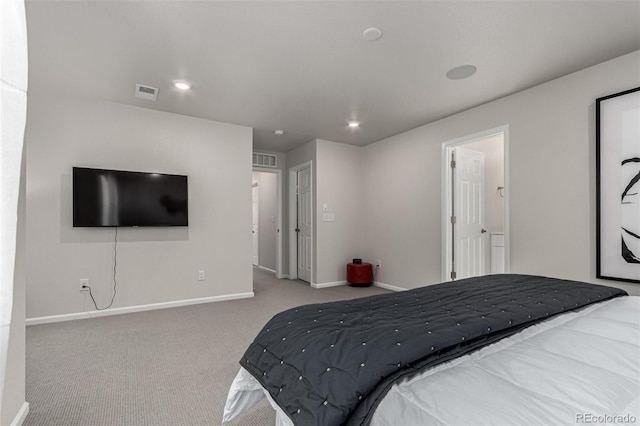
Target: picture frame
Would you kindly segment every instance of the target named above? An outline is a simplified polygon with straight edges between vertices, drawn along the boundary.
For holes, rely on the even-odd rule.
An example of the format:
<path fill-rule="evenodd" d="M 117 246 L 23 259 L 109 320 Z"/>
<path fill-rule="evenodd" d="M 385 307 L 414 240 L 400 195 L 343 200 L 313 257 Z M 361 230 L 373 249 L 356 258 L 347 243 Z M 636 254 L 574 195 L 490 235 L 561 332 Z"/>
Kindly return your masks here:
<path fill-rule="evenodd" d="M 596 224 L 597 278 L 636 283 L 640 283 L 640 87 L 596 99 Z"/>

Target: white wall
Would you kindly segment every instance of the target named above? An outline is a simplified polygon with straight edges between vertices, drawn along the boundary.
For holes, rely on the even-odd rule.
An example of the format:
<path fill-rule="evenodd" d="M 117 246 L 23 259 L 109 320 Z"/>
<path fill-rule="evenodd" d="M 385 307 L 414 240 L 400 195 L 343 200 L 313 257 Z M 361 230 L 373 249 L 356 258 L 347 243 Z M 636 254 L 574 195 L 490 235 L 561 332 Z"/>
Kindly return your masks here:
<path fill-rule="evenodd" d="M 253 181 L 258 184 L 259 200 L 259 266 L 275 271 L 276 269 L 276 247 L 277 225 L 277 176 L 275 173 L 263 172 L 253 172 Z"/>
<path fill-rule="evenodd" d="M 316 140 L 313 140 L 287 153 L 287 164 L 289 168 L 305 163 L 310 161 L 315 162 L 316 158 Z"/>
<path fill-rule="evenodd" d="M 509 124 L 510 139 L 509 156 L 511 259 L 511 271 L 515 273 L 532 273 L 606 284 L 621 287 L 635 294 L 640 294 L 640 286 L 595 279 L 595 98 L 640 86 L 640 51 L 598 65 L 367 146 L 363 148 L 365 225 L 366 242 L 365 257 L 382 260 L 383 266 L 376 281 L 409 288 L 441 281 L 441 142 Z"/>
<path fill-rule="evenodd" d="M 118 233 L 117 290 L 114 308 L 252 292 L 251 250 L 251 172 L 252 130 L 248 128 L 119 104 L 30 91 L 26 134 L 27 158 L 27 318 L 92 311 L 91 301 L 78 291 L 79 278 L 88 278 L 99 305 L 104 306 L 110 302 L 114 229 L 72 228 L 71 171 L 73 166 L 79 166 L 185 174 L 189 176 L 189 227 L 159 228 L 120 228 Z M 204 282 L 197 281 L 197 270 L 205 270 L 208 276 Z"/>
<path fill-rule="evenodd" d="M 376 281 L 404 288 L 411 288 L 440 281 L 441 276 L 440 205 L 440 149 L 425 142 L 435 137 L 444 141 L 454 139 L 430 134 L 417 135 L 418 129 L 363 147 L 363 208 L 366 213 L 364 217 L 364 258 L 382 260 L 382 268 L 377 272 Z"/>
<path fill-rule="evenodd" d="M 367 213 L 362 208 L 361 184 L 362 162 L 362 148 L 354 146 L 322 140 L 316 140 L 317 165 L 316 169 L 317 183 L 316 197 L 317 237 L 315 244 L 315 250 L 317 257 L 316 280 L 317 285 L 346 281 L 346 265 L 355 257 L 362 257 L 364 238 L 363 215 Z M 323 208 L 326 203 L 329 213 L 335 215 L 335 222 L 323 222 Z"/>
<path fill-rule="evenodd" d="M 363 211 L 361 203 L 362 148 L 355 146 L 317 139 L 287 153 L 288 167 L 293 167 L 312 160 L 313 204 L 313 257 L 312 286 L 319 287 L 346 282 L 346 265 L 353 257 L 362 257 L 363 249 Z M 323 210 L 325 203 L 328 209 L 327 213 L 335 215 L 335 222 L 323 221 Z M 292 224 L 295 224 L 295 216 L 292 216 Z"/>

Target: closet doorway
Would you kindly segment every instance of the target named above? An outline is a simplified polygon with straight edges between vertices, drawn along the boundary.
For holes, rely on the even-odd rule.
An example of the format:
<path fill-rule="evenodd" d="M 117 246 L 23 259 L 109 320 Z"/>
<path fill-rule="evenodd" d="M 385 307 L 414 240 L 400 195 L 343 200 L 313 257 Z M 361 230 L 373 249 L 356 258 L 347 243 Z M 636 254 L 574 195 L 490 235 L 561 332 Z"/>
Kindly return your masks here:
<path fill-rule="evenodd" d="M 443 281 L 453 280 L 494 273 L 509 273 L 508 144 L 508 125 L 442 143 L 442 164 L 443 182 L 442 194 L 443 215 L 442 232 L 443 250 L 442 261 Z"/>
<path fill-rule="evenodd" d="M 257 167 L 253 167 L 252 180 L 252 195 L 253 217 L 252 227 L 253 245 L 252 263 L 258 268 L 275 273 L 276 278 L 282 278 L 282 217 L 281 213 L 282 199 L 282 183 L 281 170 Z"/>

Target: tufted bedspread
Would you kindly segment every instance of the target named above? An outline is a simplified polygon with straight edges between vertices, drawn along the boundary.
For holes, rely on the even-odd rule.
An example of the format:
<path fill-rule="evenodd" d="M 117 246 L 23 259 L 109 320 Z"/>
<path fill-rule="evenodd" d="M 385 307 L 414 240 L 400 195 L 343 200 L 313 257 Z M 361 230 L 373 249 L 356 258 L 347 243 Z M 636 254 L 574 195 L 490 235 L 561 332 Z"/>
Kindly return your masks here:
<path fill-rule="evenodd" d="M 396 381 L 509 336 L 535 323 L 560 313 L 578 309 L 589 304 L 625 295 L 625 291 L 604 286 L 537 276 L 504 274 L 478 277 L 393 293 L 346 301 L 302 306 L 279 313 L 268 322 L 242 357 L 240 364 L 257 379 L 295 424 L 312 425 L 368 424 L 378 403 Z"/>

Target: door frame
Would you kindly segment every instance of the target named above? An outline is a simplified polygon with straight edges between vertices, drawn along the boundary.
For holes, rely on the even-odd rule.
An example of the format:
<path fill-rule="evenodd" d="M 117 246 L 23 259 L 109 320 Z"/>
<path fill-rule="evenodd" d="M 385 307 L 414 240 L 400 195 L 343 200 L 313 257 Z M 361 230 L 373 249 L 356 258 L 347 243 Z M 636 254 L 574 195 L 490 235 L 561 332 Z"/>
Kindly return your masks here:
<path fill-rule="evenodd" d="M 292 280 L 298 279 L 298 239 L 295 231 L 297 223 L 297 173 L 306 168 L 310 168 L 311 182 L 312 205 L 311 226 L 312 230 L 311 235 L 311 278 L 310 285 L 314 283 L 314 245 L 315 223 L 314 219 L 315 213 L 315 188 L 313 183 L 314 179 L 313 168 L 313 161 L 309 161 L 293 166 L 289 170 L 289 274 L 288 278 Z"/>
<path fill-rule="evenodd" d="M 276 279 L 286 278 L 286 275 L 282 275 L 282 205 L 283 207 L 282 198 L 282 170 L 254 166 L 251 171 L 258 172 L 272 173 L 276 174 L 277 180 L 277 201 L 276 199 L 277 207 L 276 220 L 277 224 L 276 237 Z"/>
<path fill-rule="evenodd" d="M 259 256 L 260 250 L 259 248 L 260 244 L 260 239 L 259 235 L 260 229 L 259 225 L 260 211 L 260 206 L 259 202 L 260 196 L 260 187 L 258 182 L 252 183 L 252 265 L 260 267 L 259 260 L 260 254 Z M 257 245 L 257 252 L 258 253 L 254 254 L 256 233 L 254 230 L 254 224 L 258 228 L 257 237 L 258 240 Z M 258 220 L 256 224 L 256 210 L 254 210 L 254 202 L 257 201 L 257 216 Z M 254 257 L 256 261 L 254 264 Z"/>
<path fill-rule="evenodd" d="M 442 143 L 441 164 L 442 173 L 441 177 L 442 187 L 441 203 L 442 207 L 442 220 L 441 225 L 442 237 L 441 241 L 442 245 L 442 282 L 451 281 L 451 262 L 452 244 L 451 221 L 450 219 L 453 214 L 451 206 L 452 202 L 452 197 L 451 190 L 452 180 L 450 170 L 450 161 L 452 149 L 475 141 L 499 134 L 503 134 L 504 164 L 504 227 L 505 273 L 510 273 L 510 235 L 509 202 L 510 187 L 509 182 L 509 124 L 450 140 Z"/>

